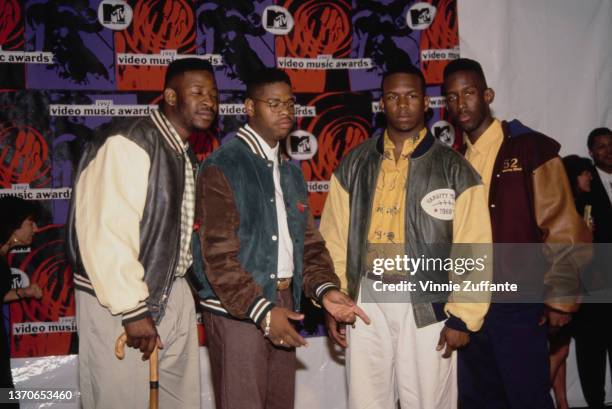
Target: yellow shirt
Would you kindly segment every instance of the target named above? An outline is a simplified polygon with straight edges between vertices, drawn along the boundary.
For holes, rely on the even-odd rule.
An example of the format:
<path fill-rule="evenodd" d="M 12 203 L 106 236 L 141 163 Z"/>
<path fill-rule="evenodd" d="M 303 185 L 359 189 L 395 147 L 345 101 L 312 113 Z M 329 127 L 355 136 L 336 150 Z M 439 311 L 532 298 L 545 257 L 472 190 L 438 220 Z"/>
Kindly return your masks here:
<path fill-rule="evenodd" d="M 365 265 L 372 265 L 370 258 L 374 256 L 386 258 L 405 254 L 404 244 L 398 242 L 406 240 L 403 235 L 405 200 L 405 182 L 408 176 L 408 158 L 400 158 L 400 161 L 388 160 L 383 161 L 374 194 L 374 203 L 386 203 L 385 198 L 392 197 L 377 188 L 383 184 L 382 172 L 389 166 L 394 167 L 402 166 L 403 171 L 401 195 L 395 197 L 401 212 L 390 215 L 382 214 L 383 217 L 379 218 L 373 208 L 368 243 L 367 254 L 353 254 L 353 257 L 364 257 Z M 334 263 L 335 271 L 340 278 L 342 289 L 346 292 L 348 287 L 347 272 L 347 263 L 350 215 L 351 214 L 349 193 L 334 174 L 331 179 L 329 191 L 322 214 L 320 229 Z M 487 202 L 483 184 L 478 184 L 467 189 L 456 199 L 453 222 L 453 243 L 491 243 L 491 227 Z M 488 299 L 482 292 L 467 293 L 459 291 L 452 293 L 444 308 L 447 314 L 460 318 L 472 332 L 480 329 L 489 306 Z M 372 242 L 372 233 L 377 225 L 390 226 L 388 231 L 394 233 L 394 241 L 397 245 L 391 246 L 389 241 L 383 241 L 384 246 Z M 487 266 L 476 281 L 492 281 L 491 257 L 488 257 Z M 402 154 L 413 151 L 425 134 L 423 131 L 418 140 L 403 146 Z M 385 134 L 385 151 L 394 146 Z M 392 151 L 389 158 L 393 158 Z M 379 256 L 378 251 L 384 253 Z"/>
<path fill-rule="evenodd" d="M 427 129 L 423 128 L 416 139 L 408 139 L 404 141 L 400 157 L 396 162 L 394 155 L 395 144 L 391 140 L 386 131 L 384 137 L 384 155 L 377 180 L 373 203 L 371 219 L 368 236 L 368 242 L 377 244 L 388 243 L 405 243 L 405 237 L 404 224 L 406 191 L 408 175 L 408 168 L 410 156 L 414 150 L 426 135 Z"/>
<path fill-rule="evenodd" d="M 487 200 L 489 196 L 489 190 L 495 161 L 503 140 L 503 132 L 500 120 L 495 119 L 492 123 L 473 145 L 468 138 L 466 138 L 467 148 L 465 156 L 468 161 L 481 176 L 485 189 Z"/>

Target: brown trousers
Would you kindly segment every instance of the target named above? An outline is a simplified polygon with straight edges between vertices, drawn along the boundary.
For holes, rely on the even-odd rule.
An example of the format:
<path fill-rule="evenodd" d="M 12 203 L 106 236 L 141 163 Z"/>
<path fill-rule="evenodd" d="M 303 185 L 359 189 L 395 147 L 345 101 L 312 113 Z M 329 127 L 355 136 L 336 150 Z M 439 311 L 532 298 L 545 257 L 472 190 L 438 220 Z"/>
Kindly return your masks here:
<path fill-rule="evenodd" d="M 204 311 L 203 317 L 210 360 L 213 385 L 215 395 L 216 409 L 294 409 L 296 357 L 294 348 L 289 349 L 275 347 L 252 322 L 234 320 Z M 277 292 L 277 306 L 291 309 L 293 304 L 291 289 Z"/>

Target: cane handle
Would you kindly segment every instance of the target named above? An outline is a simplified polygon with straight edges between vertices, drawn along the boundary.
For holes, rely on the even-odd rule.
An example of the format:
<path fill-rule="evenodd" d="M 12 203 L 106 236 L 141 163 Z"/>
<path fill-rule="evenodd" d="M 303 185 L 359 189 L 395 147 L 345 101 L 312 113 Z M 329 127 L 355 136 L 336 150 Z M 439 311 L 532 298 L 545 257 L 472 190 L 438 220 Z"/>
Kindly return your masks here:
<path fill-rule="evenodd" d="M 126 333 L 122 333 L 117 339 L 115 345 L 115 354 L 118 359 L 122 360 L 125 356 L 125 345 L 127 341 L 127 335 Z"/>

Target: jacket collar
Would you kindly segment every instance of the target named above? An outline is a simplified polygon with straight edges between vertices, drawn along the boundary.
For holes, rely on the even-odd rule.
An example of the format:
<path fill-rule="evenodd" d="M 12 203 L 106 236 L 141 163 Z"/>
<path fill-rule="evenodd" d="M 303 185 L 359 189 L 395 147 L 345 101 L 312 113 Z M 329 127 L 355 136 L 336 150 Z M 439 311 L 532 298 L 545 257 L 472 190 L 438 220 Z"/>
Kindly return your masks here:
<path fill-rule="evenodd" d="M 429 130 L 428 130 L 425 136 L 421 142 L 417 146 L 410 156 L 413 160 L 422 156 L 431 148 L 435 141 L 435 139 Z M 382 155 L 384 155 L 384 132 L 378 139 L 376 143 L 376 150 Z"/>
<path fill-rule="evenodd" d="M 509 139 L 529 132 L 533 132 L 533 130 L 527 127 L 518 120 L 515 119 L 508 122 L 504 120 L 500 121 L 502 129 L 504 143 Z M 459 152 L 465 155 L 468 146 L 467 141 L 467 137 L 464 132 L 464 140 L 460 148 L 459 147 Z"/>
<path fill-rule="evenodd" d="M 265 153 L 265 152 L 261 143 L 261 137 L 247 124 L 238 129 L 237 136 L 241 141 L 245 143 L 254 154 L 267 161 L 269 160 Z M 281 148 L 279 145 L 278 154 L 278 163 L 280 164 L 284 162 L 283 157 L 281 154 Z"/>
<path fill-rule="evenodd" d="M 152 112 L 150 116 L 151 119 L 155 125 L 159 130 L 168 144 L 170 145 L 173 150 L 180 154 L 184 154 L 188 149 L 188 142 L 183 142 L 178 133 L 174 127 L 160 109 L 157 109 Z"/>
<path fill-rule="evenodd" d="M 510 121 L 502 121 L 502 127 L 504 134 L 505 138 L 511 138 L 519 136 L 524 134 L 531 133 L 535 133 L 535 131 L 522 123 L 518 119 L 514 119 Z"/>

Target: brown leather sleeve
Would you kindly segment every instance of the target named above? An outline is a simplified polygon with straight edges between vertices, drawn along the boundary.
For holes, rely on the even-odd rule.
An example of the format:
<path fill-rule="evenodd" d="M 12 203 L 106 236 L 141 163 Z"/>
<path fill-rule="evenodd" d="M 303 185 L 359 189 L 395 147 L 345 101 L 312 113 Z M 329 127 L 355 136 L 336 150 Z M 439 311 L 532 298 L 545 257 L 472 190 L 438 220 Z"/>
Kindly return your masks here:
<path fill-rule="evenodd" d="M 205 268 L 206 276 L 224 308 L 233 316 L 240 319 L 250 318 L 253 306 L 263 297 L 263 290 L 254 280 L 249 272 L 245 270 L 238 260 L 238 254 L 240 247 L 240 241 L 237 234 L 240 221 L 232 190 L 224 174 L 216 166 L 209 166 L 203 170 L 198 179 L 196 213 L 195 218 L 200 225 L 198 232 L 200 239 Z"/>
<path fill-rule="evenodd" d="M 547 290 L 546 303 L 549 307 L 566 312 L 575 312 L 578 308 L 577 298 L 580 288 L 580 271 L 590 260 L 592 256 L 592 248 L 588 243 L 592 242 L 591 233 L 582 219 L 577 213 L 568 180 L 561 159 L 557 156 L 544 163 L 533 172 L 533 182 L 535 213 L 537 223 L 543 233 L 546 254 L 552 266 L 546 273 L 544 279 Z"/>
<path fill-rule="evenodd" d="M 325 293 L 326 289 L 335 288 L 340 289 L 340 280 L 334 272 L 333 262 L 329 253 L 325 245 L 325 241 L 316 227 L 312 216 L 309 212 L 305 231 L 304 250 L 304 272 L 303 270 L 304 284 L 303 286 L 306 296 L 319 301 L 321 296 Z M 334 286 L 329 286 L 325 289 L 322 288 L 326 283 L 330 283 Z"/>

